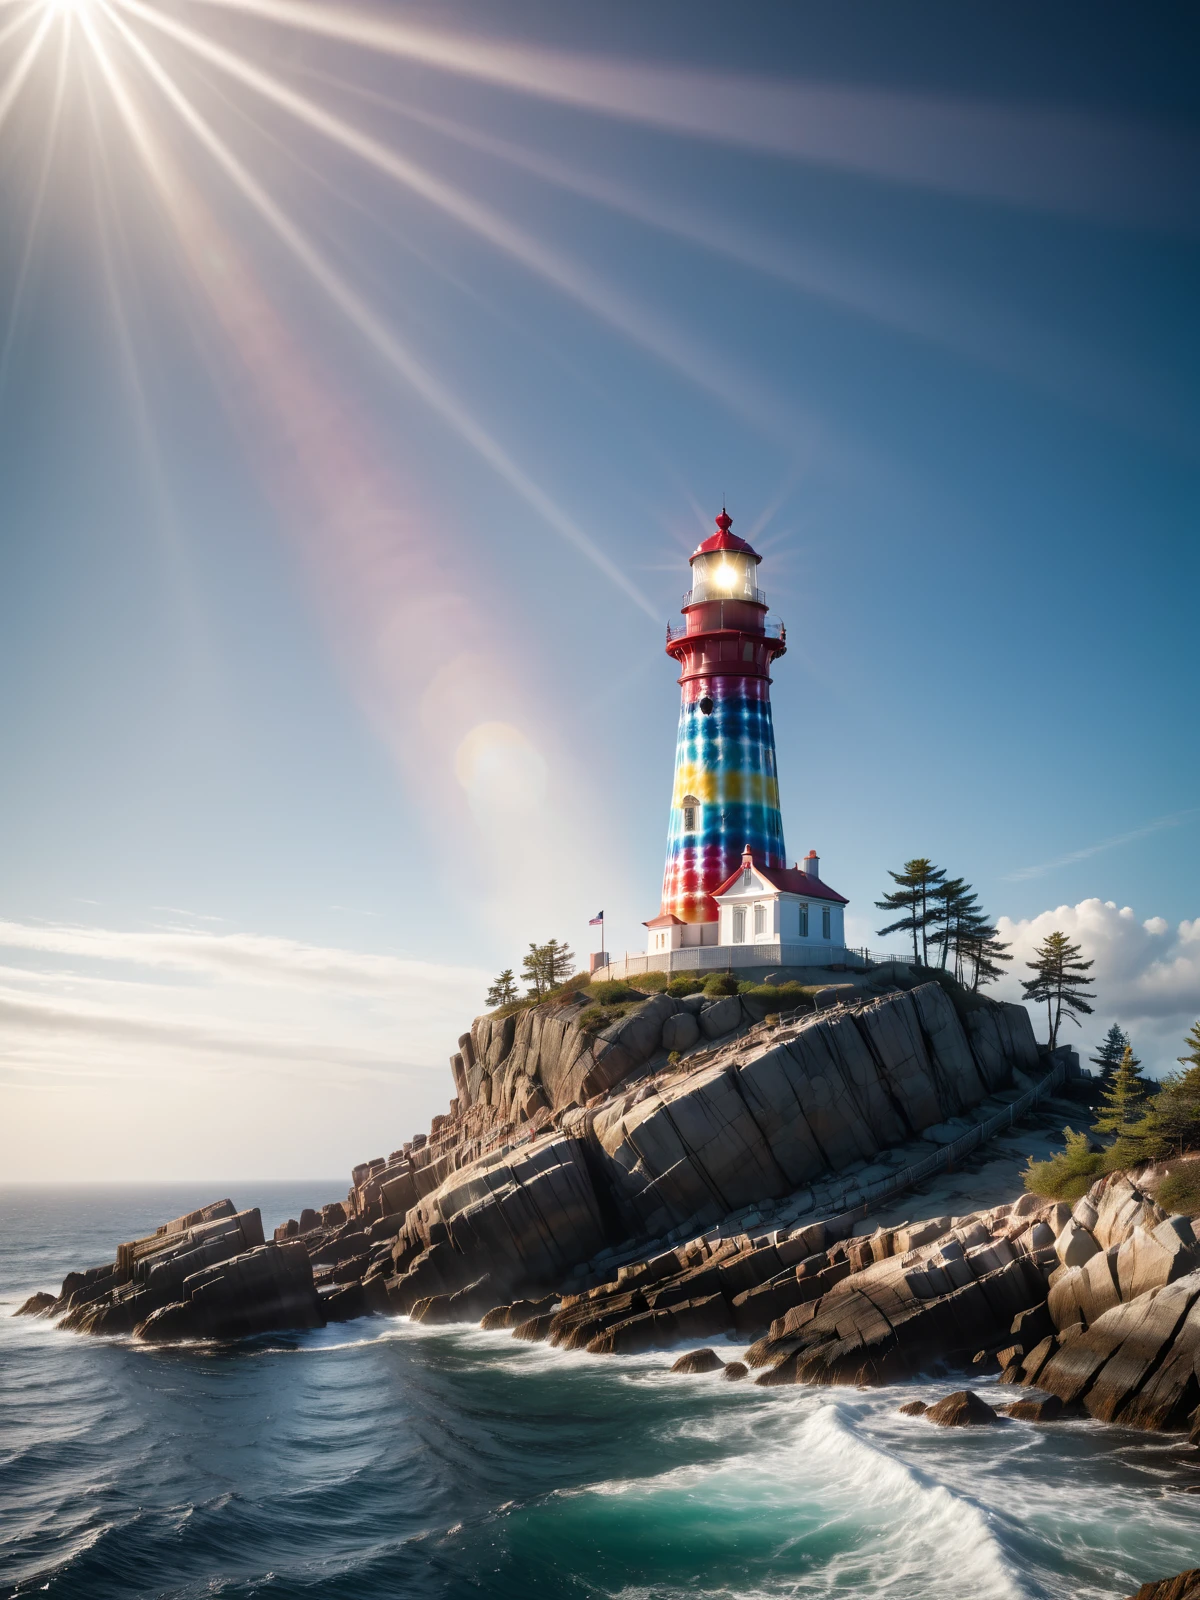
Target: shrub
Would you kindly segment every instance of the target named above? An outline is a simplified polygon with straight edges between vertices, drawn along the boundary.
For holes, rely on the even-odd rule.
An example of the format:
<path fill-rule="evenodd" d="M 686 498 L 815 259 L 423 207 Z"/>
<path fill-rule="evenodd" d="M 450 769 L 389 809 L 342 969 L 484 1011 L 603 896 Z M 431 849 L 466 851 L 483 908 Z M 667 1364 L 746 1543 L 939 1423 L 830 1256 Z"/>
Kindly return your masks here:
<path fill-rule="evenodd" d="M 611 1021 L 611 1015 L 603 1006 L 593 1005 L 585 1009 L 576 1020 L 576 1026 L 582 1031 L 590 1033 L 599 1031 Z"/>
<path fill-rule="evenodd" d="M 661 993 L 667 990 L 669 986 L 667 973 L 652 971 L 643 975 L 636 980 L 636 985 L 638 989 L 647 994 L 654 994 Z"/>
<path fill-rule="evenodd" d="M 1065 1149 L 1042 1163 L 1030 1160 L 1023 1176 L 1025 1189 L 1044 1198 L 1074 1202 L 1082 1197 L 1105 1168 L 1105 1153 L 1092 1151 L 1087 1135 L 1066 1127 L 1064 1131 Z"/>
<path fill-rule="evenodd" d="M 626 982 L 619 980 L 602 980 L 591 985 L 591 994 L 603 1005 L 611 1005 L 632 999 L 636 1000 L 644 997 Z"/>
<path fill-rule="evenodd" d="M 677 1065 L 682 1058 L 681 1051 L 674 1050 L 669 1053 L 668 1062 L 672 1065 Z"/>
<path fill-rule="evenodd" d="M 1200 1211 L 1200 1161 L 1184 1161 L 1170 1169 L 1159 1185 L 1156 1196 L 1158 1204 L 1171 1213 L 1193 1215 Z"/>
<path fill-rule="evenodd" d="M 680 975 L 671 979 L 666 987 L 666 991 L 672 998 L 683 998 L 693 994 L 702 992 L 705 986 L 703 980 L 693 977 Z"/>
<path fill-rule="evenodd" d="M 731 974 L 719 973 L 713 973 L 708 976 L 703 985 L 703 994 L 710 996 L 723 996 L 736 995 L 739 991 L 739 983 Z"/>

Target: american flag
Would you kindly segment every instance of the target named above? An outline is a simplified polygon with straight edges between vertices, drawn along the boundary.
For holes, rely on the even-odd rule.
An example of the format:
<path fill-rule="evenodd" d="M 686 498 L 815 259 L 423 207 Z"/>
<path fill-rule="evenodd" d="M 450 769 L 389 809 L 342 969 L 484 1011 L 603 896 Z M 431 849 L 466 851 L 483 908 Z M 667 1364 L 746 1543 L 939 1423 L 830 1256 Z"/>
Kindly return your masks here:
<path fill-rule="evenodd" d="M 604 914 L 603 910 L 590 920 L 588 926 L 602 925 L 604 920 Z"/>

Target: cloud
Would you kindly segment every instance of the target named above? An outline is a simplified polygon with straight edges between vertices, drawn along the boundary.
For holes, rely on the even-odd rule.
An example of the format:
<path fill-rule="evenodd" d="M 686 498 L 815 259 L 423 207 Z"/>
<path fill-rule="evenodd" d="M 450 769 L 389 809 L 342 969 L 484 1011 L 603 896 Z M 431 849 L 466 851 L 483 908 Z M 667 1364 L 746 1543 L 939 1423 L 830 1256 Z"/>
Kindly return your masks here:
<path fill-rule="evenodd" d="M 466 976 L 478 986 L 488 980 L 482 972 L 410 959 L 313 945 L 281 937 L 255 934 L 217 934 L 183 927 L 145 932 L 67 925 L 39 926 L 0 920 L 0 948 L 83 958 L 94 961 L 130 963 L 151 969 L 167 969 L 242 984 L 264 984 L 274 987 L 323 987 L 359 994 L 458 989 Z"/>
<path fill-rule="evenodd" d="M 1069 1028 L 1068 1041 L 1091 1048 L 1114 1020 L 1131 1032 L 1143 1061 L 1157 1074 L 1174 1067 L 1184 1033 L 1200 1015 L 1200 917 L 1172 926 L 1159 916 L 1140 920 L 1132 908 L 1092 898 L 1018 921 L 1001 916 L 997 930 L 1014 955 L 1013 970 L 995 992 L 1005 998 L 1020 999 L 1017 979 L 1029 975 L 1025 963 L 1031 960 L 1036 946 L 1052 931 L 1061 930 L 1082 947 L 1083 958 L 1093 962 L 1095 1015 L 1085 1019 L 1081 1033 Z M 1039 1007 L 1035 1012 L 1035 1024 L 1044 1026 Z"/>
<path fill-rule="evenodd" d="M 250 1172 L 262 1176 L 348 1170 L 355 1162 L 396 1147 L 445 1109 L 454 1091 L 447 1058 L 481 1002 L 488 976 L 475 969 L 310 944 L 271 935 L 171 928 L 143 931 L 0 922 L 0 947 L 11 955 L 0 967 L 0 1168 L 9 1178 L 60 1177 L 99 1179 Z"/>
<path fill-rule="evenodd" d="M 1113 848 L 1142 839 L 1166 828 L 1173 827 L 1200 815 L 1200 807 L 1186 809 L 1155 820 L 1139 828 L 1069 853 L 1046 863 L 1020 868 L 1006 875 L 1006 881 L 1025 881 L 1042 875 L 1052 870 L 1084 860 Z"/>

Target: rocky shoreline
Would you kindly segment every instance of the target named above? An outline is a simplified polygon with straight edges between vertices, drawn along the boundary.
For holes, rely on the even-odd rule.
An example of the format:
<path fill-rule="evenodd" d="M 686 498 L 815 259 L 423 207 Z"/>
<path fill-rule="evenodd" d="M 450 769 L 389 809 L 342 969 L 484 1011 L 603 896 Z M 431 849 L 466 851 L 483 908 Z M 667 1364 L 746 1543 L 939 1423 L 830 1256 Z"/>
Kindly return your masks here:
<path fill-rule="evenodd" d="M 469 1322 L 525 1340 L 602 1355 L 670 1351 L 675 1369 L 761 1385 L 883 1384 L 922 1373 L 962 1371 L 1029 1388 L 1030 1398 L 995 1409 L 971 1389 L 913 1409 L 922 1424 L 981 1425 L 1006 1414 L 1029 1425 L 1073 1415 L 1200 1438 L 1200 1247 L 1190 1221 L 1156 1205 L 1153 1172 L 1103 1178 L 1073 1207 L 1023 1193 L 956 1215 L 910 1201 L 906 1217 L 893 1209 L 909 1173 L 940 1169 L 1062 1072 L 1035 1044 L 1026 1011 L 966 995 L 947 981 L 890 973 L 877 992 L 843 991 L 832 1004 L 779 1016 L 762 997 L 646 995 L 599 1031 L 581 1025 L 581 997 L 477 1021 L 451 1062 L 459 1095 L 426 1136 L 354 1170 L 347 1198 L 303 1213 L 264 1240 L 260 1216 L 223 1199 L 119 1246 L 112 1262 L 68 1275 L 57 1295 L 36 1295 L 20 1309 L 74 1331 L 147 1340 L 225 1339 L 386 1313 L 425 1323 Z M 724 1362 L 703 1340 L 744 1340 L 742 1359 Z"/>

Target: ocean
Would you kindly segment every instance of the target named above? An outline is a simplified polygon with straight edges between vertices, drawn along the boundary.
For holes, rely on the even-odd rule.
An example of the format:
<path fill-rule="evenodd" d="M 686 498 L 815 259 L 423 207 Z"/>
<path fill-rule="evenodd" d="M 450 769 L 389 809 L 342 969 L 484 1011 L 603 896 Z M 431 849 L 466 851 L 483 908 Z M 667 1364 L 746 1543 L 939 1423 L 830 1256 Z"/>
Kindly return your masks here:
<path fill-rule="evenodd" d="M 111 1258 L 116 1243 L 227 1192 L 241 1206 L 259 1205 L 266 1228 L 339 1191 L 337 1180 L 304 1182 L 0 1189 L 0 1594 L 103 1600 L 148 1597 L 327 1600 L 427 1597 L 659 1600 L 847 1596 L 910 1600 L 1014 1600 L 1014 1596 L 1110 1600 L 1200 1561 L 1200 1471 L 1181 1438 L 1135 1434 L 1083 1421 L 948 1431 L 897 1413 L 899 1404 L 962 1386 L 951 1377 L 876 1390 L 760 1389 L 711 1377 L 670 1377 L 668 1354 L 624 1359 L 565 1353 L 468 1328 L 428 1329 L 382 1318 L 219 1347 L 150 1348 L 68 1334 L 9 1313 L 34 1289 L 56 1289 L 66 1271 Z"/>

